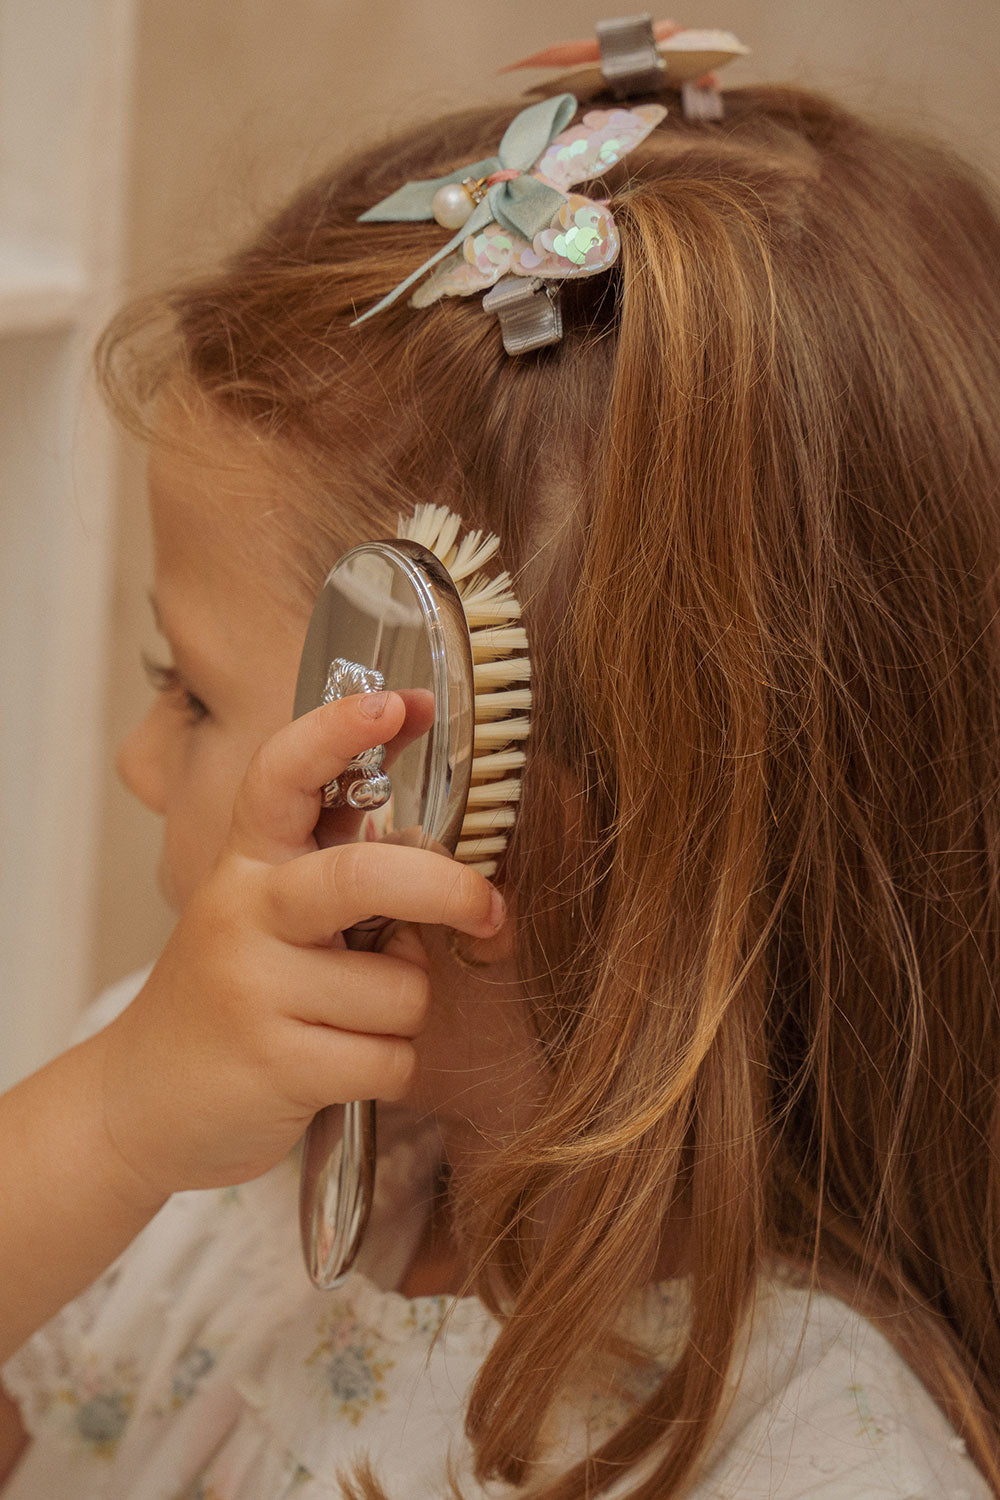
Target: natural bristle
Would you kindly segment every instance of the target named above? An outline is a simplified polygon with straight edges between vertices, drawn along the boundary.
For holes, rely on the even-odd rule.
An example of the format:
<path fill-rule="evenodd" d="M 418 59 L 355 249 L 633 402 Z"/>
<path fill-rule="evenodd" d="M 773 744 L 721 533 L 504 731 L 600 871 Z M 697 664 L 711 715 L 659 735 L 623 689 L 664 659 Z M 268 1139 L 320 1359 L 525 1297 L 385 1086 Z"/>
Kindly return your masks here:
<path fill-rule="evenodd" d="M 473 786 L 478 781 L 489 782 L 490 778 L 509 776 L 513 772 L 519 772 L 527 762 L 524 751 L 515 747 L 506 749 L 492 752 L 485 750 L 475 756 L 472 766 L 472 774 Z"/>
<path fill-rule="evenodd" d="M 400 520 L 398 535 L 424 547 L 438 558 L 454 582 L 466 615 L 472 651 L 475 704 L 475 730 L 471 789 L 455 857 L 489 877 L 494 874 L 515 820 L 525 754 L 520 745 L 528 736 L 531 693 L 527 685 L 531 676 L 527 636 L 520 622 L 521 609 L 506 571 L 485 571 L 500 549 L 498 537 L 478 531 L 464 531 L 462 520 L 445 506 L 417 505 L 412 517 Z"/>
<path fill-rule="evenodd" d="M 489 626 L 469 632 L 474 662 L 491 662 L 506 658 L 517 652 L 527 652 L 528 645 L 526 632 L 521 628 L 505 628 L 498 626 Z"/>
<path fill-rule="evenodd" d="M 529 731 L 529 721 L 525 718 L 519 719 L 477 723 L 475 728 L 474 749 L 477 758 L 480 751 L 495 751 L 507 746 L 514 741 L 527 739 Z"/>

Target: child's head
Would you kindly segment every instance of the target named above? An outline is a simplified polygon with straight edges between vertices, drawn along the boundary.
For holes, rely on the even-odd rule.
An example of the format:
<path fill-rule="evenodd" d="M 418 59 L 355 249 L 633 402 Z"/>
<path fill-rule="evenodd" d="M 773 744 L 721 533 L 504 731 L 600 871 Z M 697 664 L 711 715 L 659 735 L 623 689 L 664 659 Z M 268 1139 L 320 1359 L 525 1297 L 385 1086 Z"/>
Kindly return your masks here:
<path fill-rule="evenodd" d="M 686 123 L 676 112 L 605 179 L 623 248 L 612 272 L 563 288 L 564 341 L 538 354 L 511 360 L 478 298 L 387 310 L 357 329 L 350 322 L 440 246 L 437 226 L 357 223 L 363 210 L 398 186 L 492 154 L 513 111 L 473 111 L 393 141 L 307 188 L 221 273 L 172 296 L 175 334 L 140 366 L 157 390 L 166 437 L 221 423 L 267 472 L 266 502 L 226 506 L 224 528 L 294 635 L 330 563 L 347 544 L 395 531 L 396 514 L 432 498 L 499 533 L 525 609 L 534 667 L 533 737 L 521 812 L 502 878 L 514 900 L 522 993 L 547 1080 L 540 1114 L 462 1193 L 458 1211 L 487 1296 L 519 1305 L 483 1371 L 469 1418 L 485 1465 L 515 1477 L 545 1411 L 554 1369 L 569 1369 L 606 1335 L 626 1289 L 653 1272 L 670 1224 L 692 1292 L 692 1348 L 618 1444 L 626 1462 L 660 1439 L 662 1417 L 683 1414 L 668 1475 L 681 1476 L 703 1442 L 740 1312 L 764 1257 L 811 1260 L 871 1287 L 936 1391 L 949 1389 L 949 1339 L 977 1345 L 986 1399 L 1000 1375 L 989 1279 L 989 1146 L 1000 1043 L 993 983 L 1000 966 L 998 568 L 1000 226 L 982 187 L 945 152 L 868 127 L 819 98 L 788 89 L 731 91 L 724 123 Z"/>

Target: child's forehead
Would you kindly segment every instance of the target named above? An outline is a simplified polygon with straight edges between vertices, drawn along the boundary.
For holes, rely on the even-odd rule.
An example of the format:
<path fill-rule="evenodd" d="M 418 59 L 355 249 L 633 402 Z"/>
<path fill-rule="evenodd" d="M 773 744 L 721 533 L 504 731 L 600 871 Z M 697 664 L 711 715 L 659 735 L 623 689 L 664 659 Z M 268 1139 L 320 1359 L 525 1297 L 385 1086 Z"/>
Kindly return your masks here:
<path fill-rule="evenodd" d="M 208 420 L 200 424 L 186 418 L 158 428 L 148 454 L 148 499 L 154 550 L 154 599 L 171 636 L 182 635 L 189 624 L 196 636 L 210 626 L 222 625 L 247 602 L 260 611 L 290 619 L 304 613 L 287 559 L 288 483 L 252 432 L 243 433 L 232 423 Z"/>
<path fill-rule="evenodd" d="M 186 507 L 209 514 L 225 510 L 228 505 L 240 504 L 249 514 L 255 499 L 272 506 L 292 487 L 293 480 L 271 445 L 247 423 L 240 423 L 200 397 L 196 406 L 187 398 L 170 392 L 158 406 L 148 456 L 148 480 L 151 500 L 168 512 Z"/>
<path fill-rule="evenodd" d="M 198 678 L 216 687 L 221 677 L 240 681 L 274 656 L 287 665 L 301 648 L 309 609 L 294 596 L 275 550 L 256 545 L 252 537 L 233 538 L 215 517 L 209 519 L 189 505 L 171 506 L 168 487 L 153 505 L 155 541 L 154 575 L 149 595 L 154 621 L 181 667 L 203 675 Z"/>
<path fill-rule="evenodd" d="M 279 536 L 288 544 L 319 526 L 324 535 L 336 537 L 342 550 L 361 538 L 351 534 L 366 519 L 371 476 L 356 431 L 335 442 L 335 434 L 327 434 L 327 448 L 318 458 L 305 443 L 261 431 L 251 420 L 227 412 L 194 387 L 184 385 L 167 389 L 159 399 L 150 431 L 148 458 L 148 489 L 155 522 L 159 511 L 165 524 L 185 525 L 202 517 L 204 526 L 222 528 L 235 541 L 252 531 L 265 546 Z"/>
<path fill-rule="evenodd" d="M 156 549 L 185 549 L 202 544 L 222 544 L 224 551 L 245 564 L 248 553 L 273 550 L 273 540 L 287 525 L 287 513 L 295 509 L 297 483 L 291 463 L 247 423 L 241 423 L 212 408 L 206 401 L 195 407 L 175 398 L 161 403 L 150 439 L 147 466 L 147 492 Z"/>

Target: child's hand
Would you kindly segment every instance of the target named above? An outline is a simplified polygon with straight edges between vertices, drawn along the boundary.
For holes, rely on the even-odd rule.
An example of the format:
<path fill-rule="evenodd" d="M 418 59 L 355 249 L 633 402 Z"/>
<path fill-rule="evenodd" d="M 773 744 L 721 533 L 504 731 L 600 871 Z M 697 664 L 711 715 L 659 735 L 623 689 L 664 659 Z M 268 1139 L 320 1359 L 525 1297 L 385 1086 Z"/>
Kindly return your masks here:
<path fill-rule="evenodd" d="M 442 854 L 394 844 L 353 843 L 318 849 L 313 835 L 320 809 L 320 789 L 360 751 L 393 738 L 403 726 L 405 707 L 398 694 L 370 694 L 326 704 L 281 730 L 256 754 L 237 796 L 229 838 L 211 874 L 191 897 L 159 961 L 134 1003 L 92 1043 L 100 1048 L 107 1133 L 127 1164 L 154 1193 L 232 1183 L 259 1175 L 287 1154 L 319 1107 L 356 1098 L 398 1099 L 410 1089 L 417 1063 L 412 1039 L 423 1027 L 430 999 L 426 964 L 419 943 L 412 944 L 414 959 L 348 950 L 340 933 L 373 913 L 409 922 L 446 924 L 475 937 L 493 935 L 502 920 L 502 907 L 486 879 Z"/>

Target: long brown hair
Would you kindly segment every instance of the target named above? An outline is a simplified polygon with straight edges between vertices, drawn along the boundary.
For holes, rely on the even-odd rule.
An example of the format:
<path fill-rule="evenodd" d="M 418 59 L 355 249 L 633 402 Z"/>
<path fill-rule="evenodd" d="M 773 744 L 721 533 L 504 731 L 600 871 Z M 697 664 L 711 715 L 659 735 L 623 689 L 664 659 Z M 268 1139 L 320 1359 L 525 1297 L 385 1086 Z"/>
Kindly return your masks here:
<path fill-rule="evenodd" d="M 563 290 L 565 340 L 554 349 L 511 360 L 476 297 L 415 312 L 402 302 L 356 330 L 348 324 L 441 243 L 436 226 L 358 224 L 360 212 L 407 179 L 432 177 L 493 151 L 512 111 L 467 112 L 393 142 L 312 184 L 220 273 L 170 295 L 171 335 L 158 362 L 136 339 L 147 312 L 118 323 L 104 346 L 106 380 L 131 409 L 176 371 L 300 466 L 287 526 L 289 558 L 303 592 L 319 584 L 337 528 L 325 500 L 335 485 L 361 531 L 435 495 L 501 534 L 506 563 L 518 573 L 536 666 L 532 754 L 504 880 L 515 894 L 525 999 L 548 1066 L 549 1094 L 533 1125 L 456 1189 L 455 1218 L 482 1297 L 504 1323 L 474 1387 L 467 1420 L 480 1474 L 525 1483 L 561 1384 L 612 1342 L 625 1294 L 653 1274 L 668 1226 L 681 1224 L 691 1326 L 681 1359 L 611 1440 L 570 1472 L 531 1491 L 550 1500 L 601 1494 L 633 1466 L 635 1497 L 676 1496 L 695 1474 L 722 1409 L 725 1374 L 759 1274 L 780 1261 L 847 1295 L 880 1322 L 946 1410 L 1000 1496 L 1000 1219 L 997 1192 L 1000 930 L 1000 223 L 985 186 L 946 150 L 863 123 L 827 100 L 788 88 L 730 91 L 724 123 L 687 123 L 676 112 L 605 181 L 623 243 L 615 271 Z"/>

